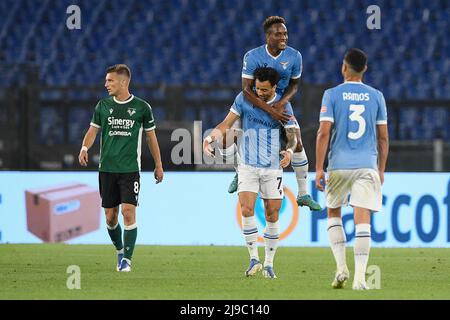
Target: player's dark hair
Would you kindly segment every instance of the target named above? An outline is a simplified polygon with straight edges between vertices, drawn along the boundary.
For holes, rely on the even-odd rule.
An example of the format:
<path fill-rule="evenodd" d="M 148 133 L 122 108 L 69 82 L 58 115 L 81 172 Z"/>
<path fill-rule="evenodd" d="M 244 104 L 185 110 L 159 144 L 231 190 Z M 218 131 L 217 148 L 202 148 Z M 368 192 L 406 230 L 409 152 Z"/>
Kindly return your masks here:
<path fill-rule="evenodd" d="M 285 24 L 285 20 L 283 17 L 277 16 L 269 16 L 264 22 L 263 24 L 264 32 L 267 34 L 272 26 L 275 24 L 279 24 L 280 23 Z"/>
<path fill-rule="evenodd" d="M 276 70 L 276 69 L 269 67 L 260 67 L 255 70 L 254 75 L 255 79 L 259 80 L 261 82 L 268 81 L 271 83 L 272 87 L 278 83 L 280 79 L 280 76 Z"/>
<path fill-rule="evenodd" d="M 107 73 L 110 73 L 115 72 L 120 75 L 124 75 L 128 77 L 129 78 L 131 78 L 131 72 L 128 66 L 124 64 L 117 64 L 107 68 Z"/>
<path fill-rule="evenodd" d="M 362 72 L 367 64 L 368 59 L 366 54 L 361 50 L 356 48 L 350 48 L 346 53 L 344 57 L 344 61 L 348 63 L 351 68 L 352 69 L 356 72 L 358 73 Z"/>

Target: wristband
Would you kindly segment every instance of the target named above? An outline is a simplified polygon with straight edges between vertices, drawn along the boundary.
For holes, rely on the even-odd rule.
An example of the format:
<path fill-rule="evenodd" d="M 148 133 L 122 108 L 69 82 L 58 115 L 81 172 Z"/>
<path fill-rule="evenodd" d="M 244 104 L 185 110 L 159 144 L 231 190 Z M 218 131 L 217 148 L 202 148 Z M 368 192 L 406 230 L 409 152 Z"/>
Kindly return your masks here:
<path fill-rule="evenodd" d="M 291 154 L 293 157 L 293 153 L 294 153 L 292 149 L 290 148 L 285 151 L 292 153 Z"/>
<path fill-rule="evenodd" d="M 81 151 L 86 151 L 87 153 L 88 149 L 86 146 L 85 146 L 82 146 Z"/>
<path fill-rule="evenodd" d="M 207 136 L 205 139 L 210 145 L 213 141 L 212 137 L 210 136 Z"/>

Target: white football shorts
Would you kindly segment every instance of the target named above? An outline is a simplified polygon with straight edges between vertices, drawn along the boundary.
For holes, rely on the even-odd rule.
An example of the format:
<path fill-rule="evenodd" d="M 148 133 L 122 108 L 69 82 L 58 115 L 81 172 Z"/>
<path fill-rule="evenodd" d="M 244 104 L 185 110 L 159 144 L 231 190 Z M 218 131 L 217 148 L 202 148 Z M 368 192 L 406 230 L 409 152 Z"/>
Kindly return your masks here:
<path fill-rule="evenodd" d="M 382 200 L 381 183 L 378 171 L 366 168 L 364 169 L 332 170 L 328 172 L 329 178 L 326 190 L 326 199 L 327 207 L 332 208 L 336 208 L 349 205 L 364 208 L 377 212 L 381 210 L 382 206 Z"/>
<path fill-rule="evenodd" d="M 259 193 L 260 198 L 269 200 L 276 199 L 283 199 L 284 195 L 282 177 L 283 169 L 264 168 L 260 168 L 240 163 L 238 167 L 238 193 L 243 192 L 248 192 Z"/>

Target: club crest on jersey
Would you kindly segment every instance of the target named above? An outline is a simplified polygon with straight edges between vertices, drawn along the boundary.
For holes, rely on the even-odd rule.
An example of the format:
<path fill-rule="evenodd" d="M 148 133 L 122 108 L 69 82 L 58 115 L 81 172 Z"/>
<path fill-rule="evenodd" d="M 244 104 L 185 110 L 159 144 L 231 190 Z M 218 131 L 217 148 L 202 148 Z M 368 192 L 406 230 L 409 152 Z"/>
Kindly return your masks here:
<path fill-rule="evenodd" d="M 134 108 L 128 108 L 128 110 L 127 110 L 130 116 L 131 116 L 136 113 L 136 109 Z"/>
<path fill-rule="evenodd" d="M 281 64 L 283 69 L 285 70 L 286 69 L 289 62 L 280 62 L 280 64 Z"/>
<path fill-rule="evenodd" d="M 111 115 L 113 112 L 113 108 L 110 108 L 109 111 Z"/>

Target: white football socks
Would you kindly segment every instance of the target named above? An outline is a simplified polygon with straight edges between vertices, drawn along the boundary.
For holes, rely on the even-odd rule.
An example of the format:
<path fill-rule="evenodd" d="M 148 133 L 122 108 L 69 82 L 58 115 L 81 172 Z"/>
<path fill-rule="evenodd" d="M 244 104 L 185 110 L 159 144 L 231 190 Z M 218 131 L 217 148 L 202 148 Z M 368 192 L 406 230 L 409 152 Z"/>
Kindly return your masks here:
<path fill-rule="evenodd" d="M 337 217 L 333 217 L 328 219 L 328 228 L 327 230 L 329 238 L 331 248 L 335 259 L 338 273 L 347 269 L 346 262 L 346 238 L 345 233 L 343 228 L 342 219 Z"/>
<path fill-rule="evenodd" d="M 354 277 L 355 281 L 357 281 L 365 283 L 365 274 L 369 257 L 371 238 L 371 224 L 357 224 L 355 228 L 355 242 L 354 247 L 355 269 L 355 273 Z"/>
<path fill-rule="evenodd" d="M 266 222 L 266 227 L 264 231 L 265 254 L 265 259 L 264 266 L 272 266 L 273 268 L 273 262 L 274 258 L 277 248 L 279 240 L 279 226 L 278 222 Z"/>
<path fill-rule="evenodd" d="M 255 216 L 250 216 L 252 217 L 242 217 L 243 228 L 243 232 L 246 243 L 246 245 L 248 249 L 250 257 L 250 259 L 254 259 L 259 260 L 258 248 L 257 245 L 258 231 Z"/>
<path fill-rule="evenodd" d="M 308 162 L 308 160 L 304 149 L 300 152 L 294 152 L 291 164 L 294 171 L 296 175 L 296 178 L 298 186 L 298 194 L 299 196 L 303 196 L 307 194 L 307 175 L 309 167 Z"/>

